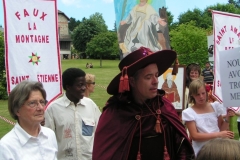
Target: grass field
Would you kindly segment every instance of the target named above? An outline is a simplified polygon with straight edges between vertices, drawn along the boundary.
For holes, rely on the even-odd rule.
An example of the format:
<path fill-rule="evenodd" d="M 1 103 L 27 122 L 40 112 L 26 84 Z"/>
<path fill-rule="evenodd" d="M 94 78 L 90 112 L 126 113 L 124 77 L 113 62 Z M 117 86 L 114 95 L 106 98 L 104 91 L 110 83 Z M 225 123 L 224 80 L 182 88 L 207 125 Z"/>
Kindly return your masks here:
<path fill-rule="evenodd" d="M 68 68 L 72 67 L 79 68 L 83 70 L 87 73 L 90 73 L 95 75 L 96 77 L 95 82 L 96 82 L 94 94 L 93 92 L 90 96 L 90 97 L 99 107 L 101 110 L 110 96 L 111 95 L 107 95 L 106 88 L 110 82 L 119 72 L 118 66 L 119 62 L 119 60 L 102 60 L 102 68 L 100 68 L 100 60 L 84 59 L 71 59 L 69 60 L 62 60 L 62 71 L 66 70 Z M 7 105 L 7 101 L 1 100 L 0 101 L 0 138 L 12 129 L 13 125 L 8 123 L 1 119 L 1 117 L 3 117 L 10 120 L 14 122 L 14 121 L 10 116 L 8 112 Z M 93 64 L 93 68 L 89 69 L 86 68 L 86 63 L 91 63 Z"/>
<path fill-rule="evenodd" d="M 83 69 L 86 73 L 90 73 L 95 75 L 96 76 L 95 81 L 96 82 L 94 94 L 93 92 L 90 96 L 91 100 L 92 98 L 96 104 L 102 109 L 110 95 L 107 94 L 106 89 L 106 88 L 112 79 L 120 72 L 118 68 L 119 60 L 103 60 L 102 63 L 102 68 L 100 68 L 100 61 L 98 60 L 81 59 L 78 59 L 74 60 L 62 60 L 62 71 L 66 70 L 68 68 L 73 67 Z M 91 63 L 93 64 L 93 68 L 86 69 L 86 63 Z"/>
<path fill-rule="evenodd" d="M 98 60 L 86 59 L 79 59 L 71 60 L 73 59 L 69 60 L 62 60 L 62 71 L 66 70 L 68 68 L 73 67 L 83 69 L 86 73 L 90 73 L 95 75 L 96 77 L 96 81 L 95 79 L 96 84 L 95 88 L 95 92 L 90 95 L 90 97 L 99 107 L 101 110 L 110 96 L 111 95 L 107 95 L 106 88 L 110 82 L 119 72 L 118 66 L 119 60 L 103 60 L 102 63 L 102 68 L 100 68 L 100 61 Z M 0 101 L 0 138 L 3 136 L 12 129 L 13 125 L 8 123 L 1 119 L 1 117 L 3 117 L 14 122 L 14 121 L 10 116 L 8 112 L 7 105 L 7 101 L 1 100 Z M 233 129 L 235 133 L 235 139 L 238 139 L 238 135 L 236 117 L 234 117 L 232 121 L 232 125 L 234 129 Z M 94 68 L 90 69 L 86 69 L 86 66 L 85 68 L 86 63 L 92 63 Z"/>

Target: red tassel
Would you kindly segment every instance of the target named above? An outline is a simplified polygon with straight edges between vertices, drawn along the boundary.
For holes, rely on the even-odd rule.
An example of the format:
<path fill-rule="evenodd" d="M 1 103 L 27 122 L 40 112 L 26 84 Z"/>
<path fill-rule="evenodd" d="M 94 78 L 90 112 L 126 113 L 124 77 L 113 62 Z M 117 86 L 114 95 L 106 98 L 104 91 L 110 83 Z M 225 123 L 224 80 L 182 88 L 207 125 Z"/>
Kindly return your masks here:
<path fill-rule="evenodd" d="M 123 80 L 123 88 L 124 86 L 123 90 L 125 91 L 129 91 L 130 90 L 129 87 L 129 81 L 127 73 L 126 73 Z"/>
<path fill-rule="evenodd" d="M 168 153 L 166 145 L 164 147 L 164 160 L 170 160 L 170 157 Z"/>
<path fill-rule="evenodd" d="M 124 84 L 123 83 L 124 79 L 122 75 L 120 78 L 119 87 L 119 93 L 123 93 L 124 90 L 123 89 L 124 85 L 123 87 Z"/>
<path fill-rule="evenodd" d="M 155 126 L 155 129 L 156 133 L 162 133 L 160 125 L 161 121 L 160 116 L 158 115 Z"/>
<path fill-rule="evenodd" d="M 140 151 L 138 151 L 137 158 L 136 160 L 141 160 L 141 156 Z"/>

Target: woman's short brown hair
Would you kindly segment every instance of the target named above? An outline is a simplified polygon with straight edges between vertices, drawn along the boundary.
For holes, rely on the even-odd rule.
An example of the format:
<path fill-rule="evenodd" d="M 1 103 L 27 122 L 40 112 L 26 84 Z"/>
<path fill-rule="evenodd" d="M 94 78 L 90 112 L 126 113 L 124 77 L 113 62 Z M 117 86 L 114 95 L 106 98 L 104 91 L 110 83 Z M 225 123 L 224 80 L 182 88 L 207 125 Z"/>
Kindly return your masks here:
<path fill-rule="evenodd" d="M 199 74 L 199 78 L 201 75 L 201 68 L 199 64 L 195 63 L 190 63 L 192 64 L 188 64 L 186 68 L 186 85 L 188 88 L 190 84 L 192 80 L 191 81 L 190 75 L 191 71 L 197 71 Z"/>
<path fill-rule="evenodd" d="M 8 100 L 8 109 L 10 114 L 13 119 L 18 120 L 18 116 L 16 114 L 17 112 L 29 98 L 30 95 L 32 91 L 40 91 L 45 101 L 46 99 L 46 91 L 45 91 L 41 82 L 29 81 L 22 81 L 10 92 Z"/>

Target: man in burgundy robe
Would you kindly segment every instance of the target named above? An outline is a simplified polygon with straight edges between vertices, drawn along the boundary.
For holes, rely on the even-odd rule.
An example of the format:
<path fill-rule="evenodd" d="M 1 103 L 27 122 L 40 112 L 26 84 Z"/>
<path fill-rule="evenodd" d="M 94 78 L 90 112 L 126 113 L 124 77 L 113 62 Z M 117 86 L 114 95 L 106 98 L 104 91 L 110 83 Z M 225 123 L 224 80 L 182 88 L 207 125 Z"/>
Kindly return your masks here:
<path fill-rule="evenodd" d="M 166 160 L 185 160 L 194 158 L 194 153 L 184 127 L 179 119 L 177 114 L 174 108 L 170 102 L 164 98 L 165 92 L 162 90 L 157 89 L 158 83 L 158 77 L 168 69 L 176 58 L 176 54 L 174 51 L 166 50 L 153 53 L 148 49 L 143 47 L 131 53 L 122 60 L 119 65 L 121 72 L 112 80 L 107 89 L 108 93 L 113 95 L 108 101 L 99 120 L 98 126 L 95 135 L 93 151 L 93 160 Z"/>

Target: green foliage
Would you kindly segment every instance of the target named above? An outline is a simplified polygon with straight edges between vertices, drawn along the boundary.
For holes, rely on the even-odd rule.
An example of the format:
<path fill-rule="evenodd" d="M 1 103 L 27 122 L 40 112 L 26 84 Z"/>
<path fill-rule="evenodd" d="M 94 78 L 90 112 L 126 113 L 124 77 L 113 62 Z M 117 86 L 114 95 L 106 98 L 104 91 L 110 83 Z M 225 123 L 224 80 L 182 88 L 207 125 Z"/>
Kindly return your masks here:
<path fill-rule="evenodd" d="M 174 17 L 170 11 L 167 11 L 167 19 L 169 30 L 169 31 L 175 28 L 177 26 L 174 24 L 179 24 L 175 22 L 173 22 Z"/>
<path fill-rule="evenodd" d="M 92 20 L 96 22 L 97 24 L 98 29 L 99 27 L 100 32 L 107 32 L 108 30 L 108 28 L 106 24 L 105 25 L 105 20 L 103 18 L 101 13 L 96 12 L 96 13 L 90 16 L 89 20 Z"/>
<path fill-rule="evenodd" d="M 235 0 L 237 1 L 233 0 L 229 0 L 228 3 L 235 5 L 234 6 L 239 8 L 240 6 L 240 0 Z"/>
<path fill-rule="evenodd" d="M 203 11 L 202 11 L 199 9 L 195 8 L 195 9 L 192 10 L 194 11 L 189 10 L 186 12 L 182 14 L 180 14 L 179 19 L 179 24 L 182 24 L 187 23 L 191 21 L 195 21 L 197 26 L 203 28 L 208 28 L 209 26 L 209 24 L 205 24 L 204 21 L 205 23 L 204 18 L 206 17 L 203 17 Z"/>
<path fill-rule="evenodd" d="M 215 4 L 217 5 L 208 6 L 204 11 L 204 16 L 206 23 L 210 24 L 208 25 L 211 26 L 213 25 L 212 20 L 212 13 L 208 11 L 210 10 L 213 10 L 225 12 L 237 14 L 240 14 L 240 8 L 235 7 L 233 4 Z"/>
<path fill-rule="evenodd" d="M 98 26 L 97 22 L 89 19 L 86 19 L 80 23 L 74 30 L 72 35 L 73 43 L 74 48 L 80 52 L 85 52 L 86 48 L 86 44 L 96 35 L 101 31 L 99 27 L 96 26 Z"/>
<path fill-rule="evenodd" d="M 117 33 L 117 31 L 116 20 L 114 23 L 114 27 L 113 31 Z"/>
<path fill-rule="evenodd" d="M 86 54 L 93 58 L 100 58 L 100 60 L 104 58 L 109 58 L 110 56 L 113 60 L 114 59 L 118 56 L 118 50 L 119 52 L 117 41 L 117 36 L 115 32 L 103 32 L 97 35 L 88 43 L 87 44 Z"/>
<path fill-rule="evenodd" d="M 71 17 L 68 23 L 69 30 L 72 31 L 76 28 L 74 27 L 77 27 L 80 23 L 80 22 L 78 19 L 76 22 L 76 19 Z"/>
<path fill-rule="evenodd" d="M 219 4 L 218 2 L 218 4 L 206 7 L 203 11 L 197 8 L 196 8 L 192 10 L 188 10 L 187 12 L 180 14 L 179 19 L 179 20 L 178 24 L 182 24 L 187 23 L 191 21 L 195 21 L 195 25 L 198 27 L 206 29 L 212 28 L 213 23 L 212 22 L 212 13 L 208 10 L 215 10 L 225 12 L 233 13 L 238 14 L 240 13 L 240 9 L 234 6 L 236 5 L 232 4 Z"/>
<path fill-rule="evenodd" d="M 170 11 L 167 11 L 167 21 L 169 25 L 173 23 L 173 21 L 174 17 Z"/>
<path fill-rule="evenodd" d="M 209 10 L 213 10 L 232 13 L 239 14 L 240 14 L 240 9 L 238 8 L 233 4 L 219 4 L 218 2 L 218 4 L 206 7 L 203 11 L 197 8 L 193 9 L 194 10 L 189 10 L 179 16 L 179 22 L 178 22 L 171 24 L 170 29 L 170 35 L 171 45 L 173 49 L 177 51 L 180 64 L 188 64 L 193 62 L 197 62 L 198 63 L 203 67 L 205 62 L 208 60 L 207 47 L 207 36 L 206 38 L 207 33 L 213 29 L 212 14 Z"/>
<path fill-rule="evenodd" d="M 96 35 L 102 32 L 108 32 L 107 27 L 101 13 L 96 12 L 95 14 L 91 15 L 89 19 L 87 19 L 84 17 L 78 26 L 73 30 L 72 37 L 73 41 L 73 45 L 76 50 L 80 52 L 85 52 L 87 43 Z"/>
<path fill-rule="evenodd" d="M 0 99 L 7 99 L 8 95 L 7 94 L 7 87 L 6 80 L 5 65 L 4 47 L 4 36 L 2 32 L 0 32 Z"/>
<path fill-rule="evenodd" d="M 191 22 L 183 24 L 181 24 L 176 28 L 170 32 L 171 41 L 171 45 L 176 52 L 177 52 L 179 61 L 181 65 L 185 64 L 186 65 L 193 62 L 198 63 L 203 67 L 205 63 L 208 59 L 206 30 L 196 27 L 196 25 L 192 20 Z"/>

